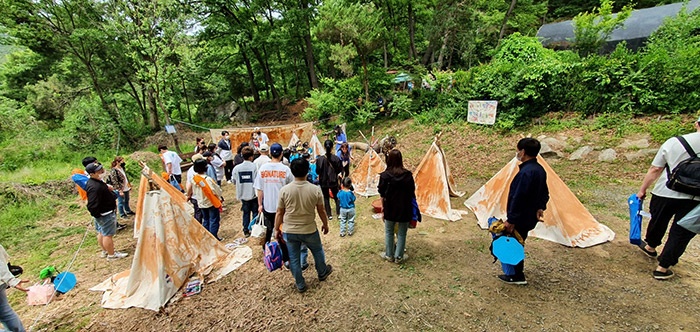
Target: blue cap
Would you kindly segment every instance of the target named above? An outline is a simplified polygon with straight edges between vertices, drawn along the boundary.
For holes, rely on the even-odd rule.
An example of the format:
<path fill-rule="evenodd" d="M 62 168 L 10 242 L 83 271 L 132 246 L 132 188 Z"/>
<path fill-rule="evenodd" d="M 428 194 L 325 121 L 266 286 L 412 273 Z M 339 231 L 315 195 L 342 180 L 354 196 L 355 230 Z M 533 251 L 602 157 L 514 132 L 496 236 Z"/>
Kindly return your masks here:
<path fill-rule="evenodd" d="M 270 153 L 273 157 L 277 157 L 281 156 L 283 152 L 283 148 L 281 144 L 277 143 L 274 143 L 270 148 Z"/>

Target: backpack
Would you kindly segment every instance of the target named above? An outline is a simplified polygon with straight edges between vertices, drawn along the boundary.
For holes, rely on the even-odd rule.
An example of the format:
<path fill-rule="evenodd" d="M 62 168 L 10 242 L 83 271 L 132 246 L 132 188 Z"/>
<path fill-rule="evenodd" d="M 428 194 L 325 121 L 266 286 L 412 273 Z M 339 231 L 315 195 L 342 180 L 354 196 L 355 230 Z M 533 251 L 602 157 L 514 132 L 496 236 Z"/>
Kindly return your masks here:
<path fill-rule="evenodd" d="M 666 167 L 668 178 L 666 185 L 669 189 L 679 192 L 695 196 L 700 196 L 700 159 L 685 139 L 681 136 L 676 137 L 686 150 L 690 157 L 682 161 L 671 171 L 667 164 Z"/>
<path fill-rule="evenodd" d="M 265 244 L 264 253 L 264 262 L 267 269 L 271 272 L 276 270 L 282 267 L 283 262 L 282 261 L 282 254 L 280 246 L 276 241 L 272 241 Z"/>

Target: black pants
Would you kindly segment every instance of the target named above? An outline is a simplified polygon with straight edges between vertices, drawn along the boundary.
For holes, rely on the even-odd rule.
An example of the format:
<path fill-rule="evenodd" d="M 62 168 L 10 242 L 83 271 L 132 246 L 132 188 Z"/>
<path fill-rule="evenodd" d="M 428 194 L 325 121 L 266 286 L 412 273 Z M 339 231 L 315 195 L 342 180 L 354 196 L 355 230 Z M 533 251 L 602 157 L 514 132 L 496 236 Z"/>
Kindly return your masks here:
<path fill-rule="evenodd" d="M 197 200 L 193 198 L 190 198 L 190 202 L 193 204 L 194 212 L 194 217 L 201 225 L 202 223 L 203 215 L 201 209 L 199 208 Z"/>
<path fill-rule="evenodd" d="M 696 234 L 680 226 L 674 221 L 670 229 L 668 239 L 658 259 L 660 266 L 666 268 L 677 264 L 680 257 L 681 257 L 690 241 Z"/>
<path fill-rule="evenodd" d="M 649 211 L 652 216 L 649 222 L 645 236 L 645 240 L 650 247 L 654 248 L 660 245 L 668 227 L 669 222 L 673 216 L 673 225 L 682 218 L 696 206 L 700 202 L 688 199 L 675 199 L 653 195 L 650 202 Z"/>
<path fill-rule="evenodd" d="M 225 177 L 227 181 L 230 181 L 232 176 L 232 171 L 234 167 L 234 161 L 232 160 L 227 160 L 226 162 L 224 172 L 225 170 Z"/>
<path fill-rule="evenodd" d="M 526 239 L 527 239 L 529 231 L 535 228 L 533 226 L 532 228 L 526 227 L 518 227 L 516 224 L 515 230 L 519 233 L 523 240 L 524 243 Z M 515 265 L 515 278 L 524 278 L 524 258 L 519 264 Z"/>
<path fill-rule="evenodd" d="M 336 211 L 336 215 L 339 216 L 340 214 L 340 207 L 338 197 L 338 187 L 336 186 L 334 187 L 321 187 L 322 192 L 324 199 L 324 204 L 326 212 L 328 217 L 332 216 L 331 211 L 330 202 L 330 198 L 329 189 L 331 193 L 332 191 L 333 198 L 335 202 Z"/>
<path fill-rule="evenodd" d="M 270 242 L 272 235 L 275 221 L 276 213 L 270 213 L 263 210 L 264 221 L 264 225 L 267 227 L 265 238 L 265 243 Z M 263 250 L 265 246 L 263 243 Z"/>

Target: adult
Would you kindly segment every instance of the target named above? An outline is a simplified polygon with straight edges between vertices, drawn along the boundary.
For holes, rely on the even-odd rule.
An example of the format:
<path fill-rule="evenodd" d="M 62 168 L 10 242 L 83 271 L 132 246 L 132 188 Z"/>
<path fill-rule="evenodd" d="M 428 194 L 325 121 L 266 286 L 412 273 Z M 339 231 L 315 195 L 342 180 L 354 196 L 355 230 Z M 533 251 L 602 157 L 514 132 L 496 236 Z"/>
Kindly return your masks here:
<path fill-rule="evenodd" d="M 196 144 L 194 150 L 195 154 L 198 153 L 202 154 L 202 153 L 208 149 L 205 139 L 197 137 L 196 140 Z"/>
<path fill-rule="evenodd" d="M 260 144 L 260 145 L 264 144 L 268 144 L 269 140 L 268 136 L 264 133 L 261 131 L 259 127 L 255 127 L 254 129 L 254 133 L 255 133 Z"/>
<path fill-rule="evenodd" d="M 324 235 L 329 232 L 328 221 L 324 209 L 323 196 L 318 187 L 305 180 L 309 170 L 309 162 L 302 158 L 294 160 L 291 164 L 291 171 L 294 177 L 294 182 L 280 189 L 277 206 L 275 224 L 275 229 L 282 232 L 289 254 L 289 267 L 294 278 L 297 291 L 303 293 L 308 289 L 302 273 L 302 250 L 307 251 L 301 247 L 305 244 L 312 252 L 319 281 L 324 281 L 333 271 L 332 266 L 326 264 L 324 251 L 315 219 L 316 211 L 323 224 L 321 229 Z"/>
<path fill-rule="evenodd" d="M 221 140 L 217 144 L 218 148 L 218 152 L 222 159 L 226 162 L 224 172 L 225 170 L 225 177 L 227 182 L 231 184 L 231 173 L 234 166 L 233 164 L 233 160 L 232 145 L 230 139 L 230 135 L 228 131 L 222 131 L 222 136 Z"/>
<path fill-rule="evenodd" d="M 182 175 L 181 164 L 182 160 L 176 152 L 168 150 L 167 146 L 162 145 L 157 148 L 162 157 L 168 177 L 174 177 L 178 183 L 182 184 Z"/>
<path fill-rule="evenodd" d="M 337 154 L 340 150 L 340 148 L 343 143 L 347 143 L 347 139 L 346 135 L 343 131 L 342 127 L 340 125 L 336 125 L 334 129 L 335 143 L 335 153 Z"/>
<path fill-rule="evenodd" d="M 260 170 L 261 166 L 271 161 L 271 159 L 269 156 L 269 148 L 267 144 L 262 144 L 259 149 L 260 155 L 258 158 L 254 159 L 254 165 L 258 168 L 256 169 Z"/>
<path fill-rule="evenodd" d="M 0 323 L 6 327 L 9 331 L 16 332 L 25 331 L 25 329 L 21 322 L 19 317 L 9 304 L 6 294 L 6 289 L 13 287 L 24 292 L 28 292 L 28 290 L 21 285 L 28 282 L 28 280 L 21 280 L 11 273 L 9 269 L 9 256 L 2 245 L 0 245 Z"/>
<path fill-rule="evenodd" d="M 216 152 L 217 148 L 217 145 L 213 143 L 209 143 L 208 148 L 209 152 L 212 153 L 212 157 L 211 164 L 215 170 L 217 183 L 220 186 L 225 176 L 225 162 L 221 156 Z"/>
<path fill-rule="evenodd" d="M 269 242 L 271 238 L 275 221 L 275 216 L 278 206 L 279 192 L 282 187 L 292 182 L 294 178 L 289 167 L 281 163 L 283 148 L 279 143 L 275 143 L 270 147 L 271 161 L 261 166 L 255 179 L 254 186 L 256 190 L 258 202 L 258 212 L 262 214 L 267 231 L 265 237 L 265 243 Z"/>
<path fill-rule="evenodd" d="M 341 144 L 340 149 L 337 154 L 341 162 L 342 170 L 341 174 L 343 178 L 350 176 L 350 167 L 351 161 L 355 159 L 352 155 L 351 149 L 348 143 L 346 142 Z"/>
<path fill-rule="evenodd" d="M 131 210 L 129 205 L 130 197 L 131 184 L 129 181 L 124 169 L 125 165 L 125 160 L 120 156 L 116 156 L 111 163 L 110 177 L 113 188 L 118 194 L 117 201 L 117 210 L 121 218 L 126 218 L 130 215 L 135 215 L 135 213 Z"/>
<path fill-rule="evenodd" d="M 402 153 L 396 149 L 388 153 L 386 170 L 380 174 L 380 179 L 378 185 L 378 191 L 382 199 L 383 207 L 383 217 L 385 225 L 385 251 L 381 256 L 386 260 L 392 262 L 401 263 L 406 257 L 404 253 L 407 232 L 409 223 L 413 217 L 413 212 L 411 207 L 415 198 L 415 184 L 412 173 L 403 166 Z M 396 246 L 394 248 L 394 227 L 398 227 Z"/>
<path fill-rule="evenodd" d="M 220 227 L 220 210 L 222 207 L 223 198 L 221 189 L 212 178 L 206 175 L 207 161 L 203 159 L 198 159 L 193 163 L 193 167 L 196 174 L 193 179 L 192 191 L 187 194 L 188 199 L 194 197 L 197 201 L 202 214 L 202 226 L 206 229 L 218 240 L 222 240 L 218 235 L 218 231 Z"/>
<path fill-rule="evenodd" d="M 116 204 L 113 193 L 103 181 L 102 178 L 105 171 L 100 163 L 96 162 L 86 166 L 86 171 L 90 177 L 86 185 L 86 190 L 88 198 L 87 208 L 94 219 L 95 227 L 98 233 L 97 236 L 98 243 L 102 249 L 102 256 L 110 260 L 119 259 L 128 256 L 127 253 L 115 251 L 112 237 L 116 232 Z"/>
<path fill-rule="evenodd" d="M 517 144 L 516 158 L 520 161 L 519 170 L 510 184 L 507 202 L 507 219 L 504 224 L 507 233 L 519 233 L 524 242 L 527 238 L 529 231 L 533 229 L 542 218 L 549 198 L 549 193 L 546 181 L 547 175 L 544 169 L 536 160 L 542 144 L 534 138 L 523 138 Z M 514 266 L 514 275 L 502 274 L 498 276 L 500 280 L 510 284 L 526 285 L 527 283 L 524 273 L 524 260 Z"/>
<path fill-rule="evenodd" d="M 333 142 L 327 139 L 324 143 L 324 147 L 326 151 L 325 155 L 319 156 L 316 162 L 316 169 L 319 176 L 319 182 L 324 198 L 324 202 L 326 213 L 329 219 L 332 220 L 332 216 L 330 204 L 330 196 L 332 195 L 336 208 L 336 215 L 340 215 L 340 207 L 337 195 L 339 189 L 338 176 L 342 171 L 342 165 L 340 160 L 336 155 L 332 153 L 333 146 Z"/>
<path fill-rule="evenodd" d="M 244 158 L 242 155 L 242 149 L 247 146 L 249 146 L 249 142 L 243 142 L 238 146 L 236 154 L 233 160 L 234 164 L 234 168 L 244 162 L 245 159 Z M 233 176 L 231 177 L 235 179 Z"/>
<path fill-rule="evenodd" d="M 241 153 L 244 160 L 242 163 L 234 167 L 232 174 L 233 180 L 236 186 L 236 197 L 241 203 L 241 210 L 243 214 L 242 221 L 243 232 L 246 237 L 250 236 L 249 226 L 251 219 L 251 214 L 253 219 L 258 217 L 258 200 L 254 186 L 254 182 L 258 173 L 258 168 L 253 162 L 254 152 L 252 147 L 246 146 L 242 148 Z"/>
<path fill-rule="evenodd" d="M 647 227 L 645 239 L 639 246 L 644 253 L 652 258 L 657 256 L 656 247 L 660 245 L 671 218 L 673 217 L 673 222 L 670 229 L 668 239 L 658 259 L 659 264 L 653 273 L 653 277 L 658 280 L 663 280 L 672 278 L 674 274 L 669 268 L 677 263 L 695 233 L 677 225 L 677 221 L 681 219 L 689 212 L 700 203 L 700 197 L 678 192 L 667 187 L 668 174 L 677 167 L 680 162 L 690 157 L 688 153 L 678 138 L 674 137 L 663 143 L 653 160 L 651 166 L 645 176 L 637 196 L 641 199 L 645 198 L 648 187 L 656 181 L 649 206 L 649 211 L 652 216 Z M 700 117 L 694 124 L 696 132 L 681 136 L 696 153 L 700 152 Z"/>
<path fill-rule="evenodd" d="M 213 154 L 207 150 L 207 151 L 203 152 L 202 154 L 203 160 L 204 158 L 207 162 L 207 170 L 206 172 L 207 176 L 208 176 L 216 181 L 217 181 L 217 177 L 216 170 L 212 164 L 211 163 L 214 158 L 213 159 Z"/>
<path fill-rule="evenodd" d="M 189 202 L 193 205 L 194 214 L 194 218 L 201 224 L 203 223 L 203 214 L 201 209 L 195 196 L 193 196 L 194 177 L 196 174 L 194 167 L 190 167 L 186 173 L 186 179 L 185 192 Z M 195 162 L 204 158 L 203 154 L 194 154 L 191 159 L 194 166 Z"/>

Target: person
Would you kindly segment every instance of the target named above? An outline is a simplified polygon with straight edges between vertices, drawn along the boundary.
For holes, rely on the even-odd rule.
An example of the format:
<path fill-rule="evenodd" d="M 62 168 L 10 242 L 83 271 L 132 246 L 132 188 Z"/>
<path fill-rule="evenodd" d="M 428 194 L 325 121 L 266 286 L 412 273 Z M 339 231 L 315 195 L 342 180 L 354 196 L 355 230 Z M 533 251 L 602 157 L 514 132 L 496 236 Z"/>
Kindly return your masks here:
<path fill-rule="evenodd" d="M 116 191 L 118 195 L 117 200 L 117 210 L 121 218 L 126 218 L 130 215 L 135 215 L 135 213 L 131 210 L 129 205 L 131 185 L 127 177 L 124 169 L 125 161 L 120 155 L 114 158 L 111 164 L 110 178 L 114 191 Z"/>
<path fill-rule="evenodd" d="M 181 164 L 182 160 L 176 152 L 168 150 L 167 146 L 162 145 L 157 148 L 162 157 L 165 165 L 165 169 L 169 178 L 173 176 L 180 185 L 182 182 L 182 172 L 180 164 Z"/>
<path fill-rule="evenodd" d="M 537 161 L 537 156 L 541 148 L 540 142 L 533 138 L 523 138 L 517 144 L 516 158 L 521 162 L 518 172 L 510 183 L 507 201 L 507 218 L 504 222 L 505 231 L 511 234 L 518 233 L 524 241 L 527 239 L 529 231 L 533 229 L 542 218 L 546 205 L 549 200 L 549 193 L 546 181 L 547 177 L 546 171 Z M 514 266 L 514 275 L 502 274 L 497 277 L 505 283 L 523 285 L 527 284 L 524 272 L 524 260 Z"/>
<path fill-rule="evenodd" d="M 204 138 L 197 137 L 196 140 L 196 144 L 194 149 L 194 153 L 197 154 L 197 153 L 201 154 L 208 149 L 206 142 Z"/>
<path fill-rule="evenodd" d="M 336 206 L 336 215 L 339 215 L 340 211 L 340 207 L 337 196 L 338 190 L 338 176 L 342 171 L 342 166 L 339 158 L 334 154 L 332 154 L 333 142 L 327 139 L 324 143 L 326 154 L 317 158 L 316 165 L 316 170 L 319 176 L 319 182 L 324 198 L 325 207 L 329 220 L 333 218 L 331 213 L 330 200 L 330 195 L 332 195 Z"/>
<path fill-rule="evenodd" d="M 251 146 L 254 148 L 254 151 L 259 153 L 259 151 L 261 144 L 259 138 L 258 140 L 258 135 L 256 132 L 252 132 L 254 133 L 251 133 L 251 136 L 249 144 Z M 258 157 L 254 158 L 257 159 L 257 158 Z"/>
<path fill-rule="evenodd" d="M 88 198 L 87 209 L 94 218 L 95 227 L 98 233 L 97 238 L 98 243 L 102 249 L 102 256 L 110 260 L 120 259 L 128 256 L 127 253 L 115 251 L 114 248 L 113 237 L 116 232 L 116 204 L 113 192 L 102 179 L 105 172 L 102 165 L 98 161 L 86 166 L 86 171 L 90 177 L 86 185 L 86 190 Z"/>
<path fill-rule="evenodd" d="M 269 140 L 268 136 L 265 133 L 261 132 L 260 128 L 259 127 L 255 127 L 254 130 L 254 132 L 256 135 L 260 145 L 264 144 L 268 144 Z"/>
<path fill-rule="evenodd" d="M 2 245 L 0 245 L 0 322 L 9 331 L 15 332 L 26 331 L 19 317 L 9 304 L 6 293 L 6 289 L 11 288 L 15 288 L 26 293 L 28 290 L 21 285 L 30 281 L 26 280 L 22 280 L 17 278 L 9 269 L 9 256 Z"/>
<path fill-rule="evenodd" d="M 234 168 L 244 162 L 244 159 L 241 152 L 243 148 L 249 145 L 249 143 L 247 142 L 243 142 L 238 146 L 236 154 L 233 160 L 234 164 Z M 233 174 L 232 177 L 233 179 Z"/>
<path fill-rule="evenodd" d="M 261 166 L 271 161 L 270 157 L 269 156 L 269 148 L 267 144 L 262 144 L 259 149 L 260 155 L 257 159 L 254 160 L 254 165 L 258 168 L 256 169 L 260 170 Z"/>
<path fill-rule="evenodd" d="M 258 205 L 258 211 L 264 219 L 264 224 L 267 229 L 265 237 L 265 243 L 269 242 L 271 238 L 275 221 L 275 215 L 277 211 L 278 205 L 279 192 L 282 187 L 292 182 L 294 178 L 289 167 L 281 163 L 283 148 L 279 143 L 274 143 L 270 148 L 271 161 L 261 166 L 255 179 L 254 184 L 257 193 Z"/>
<path fill-rule="evenodd" d="M 316 159 L 311 156 L 311 155 L 307 153 L 302 156 L 302 157 L 310 163 L 309 171 L 307 176 L 307 180 L 311 183 L 315 185 L 319 185 L 318 175 L 316 171 Z"/>
<path fill-rule="evenodd" d="M 347 143 L 347 138 L 340 125 L 336 125 L 334 129 L 335 139 L 335 153 L 338 154 L 340 150 L 340 146 L 344 143 Z"/>
<path fill-rule="evenodd" d="M 217 152 L 216 153 L 217 146 L 215 143 L 211 143 L 208 145 L 208 149 L 212 156 L 211 164 L 215 170 L 216 176 L 217 185 L 221 186 L 221 182 L 223 181 L 225 173 L 225 162 Z"/>
<path fill-rule="evenodd" d="M 226 181 L 231 184 L 231 172 L 234 166 L 233 163 L 233 155 L 231 150 L 232 144 L 231 146 L 230 135 L 228 131 L 222 131 L 222 137 L 217 146 L 218 148 L 218 152 L 221 157 L 226 163 L 224 168 Z"/>
<path fill-rule="evenodd" d="M 306 245 L 314 257 L 315 266 L 319 281 L 325 281 L 333 270 L 331 264 L 326 264 L 325 255 L 315 219 L 315 215 L 317 212 L 322 222 L 322 231 L 325 236 L 329 230 L 328 221 L 324 209 L 323 196 L 318 187 L 305 181 L 309 166 L 309 162 L 301 158 L 291 162 L 291 172 L 294 177 L 294 182 L 281 188 L 279 192 L 275 220 L 275 230 L 281 232 L 289 254 L 289 267 L 294 278 L 297 291 L 303 293 L 308 289 L 302 273 L 304 263 L 301 254 L 306 251 L 302 246 Z"/>
<path fill-rule="evenodd" d="M 347 142 L 341 144 L 340 149 L 337 154 L 341 162 L 342 170 L 341 174 L 343 178 L 350 176 L 350 164 L 354 157 L 352 156 L 351 149 Z"/>
<path fill-rule="evenodd" d="M 241 210 L 243 214 L 242 221 L 243 232 L 246 237 L 250 236 L 249 226 L 251 219 L 251 213 L 254 220 L 258 215 L 258 201 L 254 186 L 254 182 L 258 173 L 258 169 L 252 161 L 254 154 L 253 148 L 246 146 L 241 149 L 241 153 L 244 160 L 242 163 L 234 167 L 232 174 L 233 180 L 236 186 L 236 197 L 241 203 Z"/>
<path fill-rule="evenodd" d="M 659 263 L 652 275 L 657 280 L 671 279 L 675 275 L 669 268 L 677 263 L 695 233 L 675 224 L 700 203 L 700 197 L 678 192 L 667 187 L 668 174 L 677 167 L 680 162 L 690 157 L 688 153 L 678 138 L 674 137 L 664 142 L 656 154 L 637 194 L 638 198 L 642 199 L 646 197 L 647 190 L 655 180 L 655 185 L 652 190 L 652 195 L 649 206 L 649 211 L 652 216 L 647 227 L 645 238 L 638 247 L 649 257 L 657 257 L 656 248 L 662 243 L 662 239 L 666 232 L 669 222 L 673 218 L 667 241 L 658 259 Z M 700 117 L 694 124 L 696 132 L 682 136 L 696 154 L 700 149 Z"/>
<path fill-rule="evenodd" d="M 196 197 L 192 197 L 192 193 L 194 184 L 194 177 L 196 174 L 194 167 L 190 167 L 187 171 L 186 175 L 186 179 L 185 192 L 188 198 L 188 200 L 193 206 L 194 213 L 193 217 L 201 224 L 203 223 L 203 213 L 197 201 Z M 191 158 L 193 164 L 198 160 L 204 159 L 204 156 L 201 154 L 194 154 Z"/>
<path fill-rule="evenodd" d="M 382 199 L 383 209 L 383 217 L 385 225 L 385 252 L 381 255 L 383 259 L 391 262 L 402 263 L 407 257 L 404 252 L 407 232 L 409 223 L 413 217 L 413 210 L 407 207 L 412 206 L 412 201 L 416 198 L 415 193 L 415 184 L 412 173 L 403 166 L 402 154 L 397 148 L 388 153 L 386 170 L 380 174 L 380 179 L 378 185 L 378 191 Z M 396 246 L 394 248 L 394 227 L 398 227 Z"/>
<path fill-rule="evenodd" d="M 340 204 L 340 212 L 339 216 L 340 224 L 340 236 L 343 237 L 346 235 L 351 236 L 354 234 L 355 217 L 355 200 L 356 198 L 352 190 L 353 190 L 352 181 L 350 177 L 344 177 L 341 184 L 341 189 L 338 193 L 338 197 Z"/>
<path fill-rule="evenodd" d="M 220 210 L 222 207 L 223 198 L 221 189 L 212 178 L 206 175 L 207 161 L 203 159 L 198 159 L 193 163 L 193 167 L 196 174 L 194 175 L 193 180 L 192 190 L 187 192 L 187 199 L 194 197 L 197 201 L 202 212 L 202 226 L 206 229 L 218 240 L 222 240 L 218 235 L 218 231 L 220 227 Z"/>
<path fill-rule="evenodd" d="M 211 163 L 213 159 L 213 154 L 207 150 L 206 151 L 202 153 L 202 157 L 207 161 L 207 170 L 206 172 L 207 176 L 208 176 L 216 181 L 217 181 L 217 177 L 216 170 L 212 164 Z"/>

